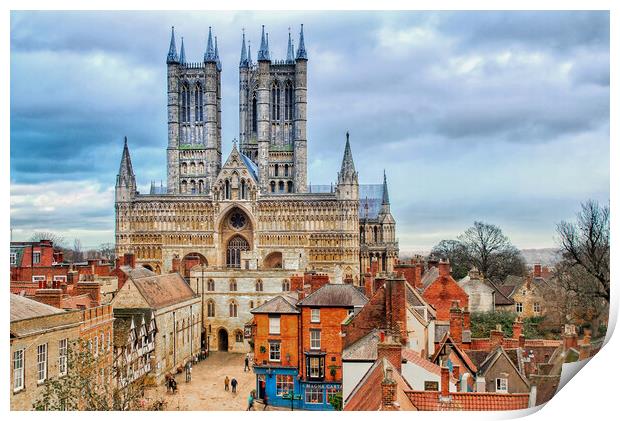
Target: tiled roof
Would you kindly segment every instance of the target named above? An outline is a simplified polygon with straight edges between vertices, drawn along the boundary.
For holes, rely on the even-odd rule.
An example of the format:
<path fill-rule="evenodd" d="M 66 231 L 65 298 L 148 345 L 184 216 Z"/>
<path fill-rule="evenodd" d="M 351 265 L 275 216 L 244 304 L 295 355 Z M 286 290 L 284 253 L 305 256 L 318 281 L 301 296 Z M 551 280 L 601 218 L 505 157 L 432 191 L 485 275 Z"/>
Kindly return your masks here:
<path fill-rule="evenodd" d="M 448 333 L 446 333 L 443 338 L 431 360 L 433 362 L 437 362 L 439 356 L 442 352 L 442 350 L 445 346 L 449 345 L 457 354 L 466 365 L 469 370 L 473 373 L 477 373 L 477 367 L 469 357 L 452 339 Z"/>
<path fill-rule="evenodd" d="M 181 276 L 177 273 L 166 274 L 146 277 L 132 278 L 134 284 L 151 308 L 158 309 L 196 297 L 193 291 Z"/>
<path fill-rule="evenodd" d="M 282 314 L 295 314 L 300 312 L 298 308 L 296 307 L 297 299 L 290 295 L 279 295 L 273 298 L 259 306 L 251 310 L 250 313 L 255 314 L 277 313 Z"/>
<path fill-rule="evenodd" d="M 427 287 L 436 280 L 439 276 L 439 271 L 437 267 L 431 267 L 423 274 L 421 281 L 424 289 L 425 288 Z"/>
<path fill-rule="evenodd" d="M 366 296 L 362 294 L 359 290 L 352 285 L 348 284 L 326 284 L 305 298 L 297 303 L 298 306 L 336 307 L 355 307 L 365 305 L 368 300 Z"/>
<path fill-rule="evenodd" d="M 403 348 L 402 353 L 402 357 L 409 362 L 419 366 L 427 371 L 440 376 L 441 374 L 441 367 L 420 356 L 419 354 L 411 349 Z"/>
<path fill-rule="evenodd" d="M 148 269 L 144 267 L 140 266 L 133 268 L 127 265 L 125 265 L 118 268 L 122 271 L 129 277 L 133 279 L 144 277 L 153 276 L 157 274 Z"/>
<path fill-rule="evenodd" d="M 27 298 L 14 294 L 10 294 L 10 322 L 24 320 L 36 317 L 44 316 L 61 313 L 64 313 L 64 311 L 55 307 Z"/>
<path fill-rule="evenodd" d="M 529 394 L 482 393 L 470 392 L 464 392 L 450 393 L 448 399 L 441 399 L 439 391 L 407 391 L 406 393 L 413 404 L 418 410 L 427 411 L 498 411 L 515 410 L 528 408 L 529 400 Z"/>
<path fill-rule="evenodd" d="M 349 361 L 353 360 L 358 361 L 373 361 L 377 359 L 377 346 L 379 342 L 379 331 L 377 328 L 372 331 L 343 350 L 342 359 Z"/>
<path fill-rule="evenodd" d="M 487 283 L 495 290 L 495 305 L 511 305 L 515 303 L 510 297 L 515 291 L 516 287 L 508 285 L 503 285 L 499 286 L 487 279 Z"/>
<path fill-rule="evenodd" d="M 392 378 L 396 383 L 396 397 L 395 401 L 398 409 L 403 410 L 415 410 L 415 409 L 408 397 L 406 391 L 411 389 L 408 383 L 390 362 L 387 359 L 383 358 L 374 363 L 369 369 L 347 398 L 343 406 L 346 411 L 376 411 L 384 409 L 382 401 L 382 383 L 385 377 L 385 372 L 388 367 L 392 369 Z"/>

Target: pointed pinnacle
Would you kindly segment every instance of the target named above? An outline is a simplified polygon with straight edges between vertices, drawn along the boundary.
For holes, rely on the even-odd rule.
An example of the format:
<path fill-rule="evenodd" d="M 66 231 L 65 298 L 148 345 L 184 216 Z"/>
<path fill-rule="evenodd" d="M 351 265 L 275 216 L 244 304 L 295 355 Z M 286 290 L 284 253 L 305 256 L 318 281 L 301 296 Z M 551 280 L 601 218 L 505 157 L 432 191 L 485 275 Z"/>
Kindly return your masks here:
<path fill-rule="evenodd" d="M 169 50 L 167 57 L 167 61 L 166 59 L 167 64 L 171 64 L 178 63 L 178 59 L 176 47 L 174 28 L 174 26 L 172 26 L 171 36 Z"/>

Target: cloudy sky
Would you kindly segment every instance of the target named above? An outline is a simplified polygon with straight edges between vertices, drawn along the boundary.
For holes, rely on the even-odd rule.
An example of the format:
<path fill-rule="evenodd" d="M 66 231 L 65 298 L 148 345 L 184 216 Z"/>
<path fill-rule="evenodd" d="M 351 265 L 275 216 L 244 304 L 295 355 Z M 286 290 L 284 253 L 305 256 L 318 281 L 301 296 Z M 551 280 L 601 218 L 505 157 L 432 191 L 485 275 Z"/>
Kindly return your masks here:
<path fill-rule="evenodd" d="M 605 12 L 334 13 L 216 12 L 13 12 L 11 18 L 11 222 L 14 240 L 25 240 L 35 231 L 52 231 L 90 246 L 114 241 L 114 183 L 120 160 L 123 136 L 127 135 L 140 191 L 147 192 L 151 180 L 166 180 L 165 150 L 167 143 L 165 58 L 172 24 L 184 39 L 189 62 L 202 60 L 209 25 L 218 37 L 223 67 L 223 152 L 226 157 L 238 132 L 238 67 L 242 27 L 251 41 L 256 54 L 262 23 L 270 34 L 271 58 L 285 58 L 288 27 L 297 41 L 300 22 L 304 24 L 309 61 L 308 126 L 309 182 L 326 185 L 336 179 L 346 131 L 350 130 L 354 159 L 362 183 L 379 183 L 386 168 L 401 250 L 428 250 L 441 239 L 456 237 L 477 219 L 500 225 L 519 248 L 554 247 L 554 224 L 575 214 L 581 201 L 592 198 L 607 203 L 609 197 L 609 15 Z"/>

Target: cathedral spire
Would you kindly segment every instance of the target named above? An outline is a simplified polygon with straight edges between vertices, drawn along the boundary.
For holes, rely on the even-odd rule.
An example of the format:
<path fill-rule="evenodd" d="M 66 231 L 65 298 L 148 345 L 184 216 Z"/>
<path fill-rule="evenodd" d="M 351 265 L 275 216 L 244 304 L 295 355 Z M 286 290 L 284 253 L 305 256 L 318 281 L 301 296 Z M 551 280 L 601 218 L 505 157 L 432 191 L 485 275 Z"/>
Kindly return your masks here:
<path fill-rule="evenodd" d="M 214 46 L 213 45 L 212 31 L 210 25 L 209 27 L 209 31 L 208 38 L 207 47 L 206 51 L 204 55 L 204 61 L 205 63 L 210 62 L 216 62 Z"/>
<path fill-rule="evenodd" d="M 299 43 L 296 58 L 298 60 L 300 59 L 307 60 L 307 53 L 305 48 L 304 39 L 303 24 L 301 24 Z"/>
<path fill-rule="evenodd" d="M 174 28 L 174 26 L 172 26 L 171 36 L 169 50 L 167 57 L 167 64 L 174 64 L 178 63 L 178 59 L 176 47 Z"/>
<path fill-rule="evenodd" d="M 127 142 L 127 138 L 125 135 L 124 141 L 124 145 L 119 171 L 117 178 L 117 186 L 135 186 L 135 177 L 132 166 L 131 161 L 130 155 Z"/>
<path fill-rule="evenodd" d="M 382 205 L 388 205 L 388 207 L 390 203 L 389 199 L 388 186 L 387 182 L 386 173 L 384 169 L 383 189 L 382 201 Z"/>
<path fill-rule="evenodd" d="M 264 26 L 263 24 L 262 28 L 261 43 L 257 59 L 259 61 L 270 61 L 268 46 L 268 42 L 266 40 Z"/>
<path fill-rule="evenodd" d="M 251 46 L 251 40 L 248 40 L 248 56 L 247 58 L 248 66 L 251 66 L 252 64 Z"/>
<path fill-rule="evenodd" d="M 242 41 L 241 54 L 240 63 L 240 67 L 248 67 L 248 54 L 246 50 L 245 33 L 243 30 Z"/>
<path fill-rule="evenodd" d="M 184 46 L 184 40 L 182 36 L 181 50 L 180 48 L 179 64 L 184 65 L 186 64 L 186 60 Z"/>
<path fill-rule="evenodd" d="M 217 36 L 215 36 L 215 53 L 214 51 L 215 56 L 216 66 L 218 71 L 221 71 L 222 69 L 221 61 L 220 61 L 218 49 Z"/>
<path fill-rule="evenodd" d="M 294 61 L 294 50 L 291 37 L 290 29 L 289 27 L 288 40 L 287 59 L 287 63 L 293 63 Z"/>
<path fill-rule="evenodd" d="M 341 177 L 351 174 L 355 173 L 355 168 L 352 155 L 349 139 L 349 133 L 347 130 L 346 136 L 346 140 L 345 149 L 342 162 L 341 169 Z"/>

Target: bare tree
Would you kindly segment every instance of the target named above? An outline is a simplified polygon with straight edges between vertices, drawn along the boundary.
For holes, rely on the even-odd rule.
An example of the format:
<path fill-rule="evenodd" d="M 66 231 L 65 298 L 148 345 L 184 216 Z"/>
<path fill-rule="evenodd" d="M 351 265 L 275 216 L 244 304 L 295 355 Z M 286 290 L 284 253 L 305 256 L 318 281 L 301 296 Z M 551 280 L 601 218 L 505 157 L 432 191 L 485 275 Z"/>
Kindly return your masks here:
<path fill-rule="evenodd" d="M 451 262 L 452 276 L 456 279 L 460 279 L 466 276 L 471 268 L 470 258 L 467 249 L 460 241 L 454 240 L 442 240 L 432 248 L 429 258 L 434 258 L 447 259 Z"/>
<path fill-rule="evenodd" d="M 73 261 L 75 262 L 83 259 L 82 246 L 81 242 L 79 239 L 75 239 L 73 245 L 73 250 L 72 248 L 73 256 Z"/>
<path fill-rule="evenodd" d="M 115 247 L 113 243 L 103 243 L 98 246 L 98 251 L 101 258 L 104 258 L 108 260 L 114 260 L 115 256 Z"/>
<path fill-rule="evenodd" d="M 37 242 L 43 240 L 51 240 L 56 248 L 66 248 L 67 244 L 66 239 L 62 236 L 52 232 L 48 232 L 41 231 L 37 232 L 34 232 L 32 236 L 30 237 L 29 241 L 33 242 Z"/>
<path fill-rule="evenodd" d="M 581 204 L 581 211 L 577 213 L 577 218 L 576 222 L 561 221 L 557 226 L 557 232 L 559 236 L 559 241 L 565 261 L 571 266 L 580 268 L 595 281 L 596 289 L 587 293 L 604 299 L 608 304 L 610 300 L 610 219 L 609 206 L 602 206 L 597 202 L 591 200 Z M 583 294 L 583 286 L 579 285 L 581 294 Z M 583 277 L 584 283 L 588 283 L 587 277 Z M 574 283 L 571 290 L 578 286 Z"/>
<path fill-rule="evenodd" d="M 504 235 L 498 226 L 476 221 L 473 226 L 467 229 L 458 239 L 466 249 L 469 258 L 470 264 L 476 267 L 485 277 L 495 281 L 502 282 L 510 274 L 519 276 L 525 274 L 525 262 L 519 250 L 512 245 L 508 237 Z"/>

